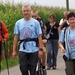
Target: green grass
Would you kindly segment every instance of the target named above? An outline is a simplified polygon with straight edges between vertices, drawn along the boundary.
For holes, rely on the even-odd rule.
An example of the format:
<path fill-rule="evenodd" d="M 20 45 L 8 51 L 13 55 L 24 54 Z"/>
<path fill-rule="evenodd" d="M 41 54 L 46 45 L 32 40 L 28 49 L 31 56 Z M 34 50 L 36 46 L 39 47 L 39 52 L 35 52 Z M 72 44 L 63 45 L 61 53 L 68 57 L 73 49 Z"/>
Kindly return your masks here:
<path fill-rule="evenodd" d="M 13 60 L 11 56 L 8 60 L 8 67 L 10 68 L 18 64 L 19 64 L 18 57 L 18 56 L 14 59 Z M 1 61 L 1 69 L 3 70 L 7 68 L 6 60 L 5 59 Z"/>

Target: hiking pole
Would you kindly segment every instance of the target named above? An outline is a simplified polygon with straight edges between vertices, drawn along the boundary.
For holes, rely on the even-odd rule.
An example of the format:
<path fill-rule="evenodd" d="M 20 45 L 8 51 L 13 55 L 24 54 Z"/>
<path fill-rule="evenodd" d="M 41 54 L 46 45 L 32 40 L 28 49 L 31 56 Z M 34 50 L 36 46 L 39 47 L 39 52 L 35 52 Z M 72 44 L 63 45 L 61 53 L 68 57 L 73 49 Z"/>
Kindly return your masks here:
<path fill-rule="evenodd" d="M 0 75 L 1 75 L 1 66 L 2 54 L 2 42 L 0 42 Z"/>
<path fill-rule="evenodd" d="M 8 58 L 7 60 L 8 56 L 7 52 L 8 53 L 6 50 L 6 45 L 4 40 L 4 44 L 5 56 L 7 68 L 8 75 L 9 75 L 9 71 L 8 62 Z"/>
<path fill-rule="evenodd" d="M 0 75 L 1 75 L 1 55 L 0 57 Z"/>

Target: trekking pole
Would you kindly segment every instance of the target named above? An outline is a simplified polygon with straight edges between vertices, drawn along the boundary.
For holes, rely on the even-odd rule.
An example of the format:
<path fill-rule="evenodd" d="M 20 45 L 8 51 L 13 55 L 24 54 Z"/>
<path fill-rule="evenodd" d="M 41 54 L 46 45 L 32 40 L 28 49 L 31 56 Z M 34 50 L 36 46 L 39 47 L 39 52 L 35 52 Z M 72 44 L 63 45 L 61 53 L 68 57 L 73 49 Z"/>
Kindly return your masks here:
<path fill-rule="evenodd" d="M 8 62 L 8 58 L 7 60 L 8 56 L 8 52 L 6 50 L 6 45 L 4 40 L 4 46 L 5 56 L 7 68 L 8 75 L 9 75 L 9 71 Z"/>
<path fill-rule="evenodd" d="M 0 75 L 1 75 L 1 55 L 0 57 Z"/>

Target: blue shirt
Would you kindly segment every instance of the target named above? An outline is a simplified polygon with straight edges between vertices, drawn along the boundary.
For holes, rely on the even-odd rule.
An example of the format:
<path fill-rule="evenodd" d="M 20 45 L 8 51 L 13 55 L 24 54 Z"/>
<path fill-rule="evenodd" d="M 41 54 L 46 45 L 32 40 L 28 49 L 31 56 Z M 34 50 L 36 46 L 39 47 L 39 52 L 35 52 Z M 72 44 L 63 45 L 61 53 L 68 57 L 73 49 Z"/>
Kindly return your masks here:
<path fill-rule="evenodd" d="M 70 48 L 71 59 L 75 59 L 75 28 L 74 30 L 70 30 L 69 37 L 68 35 L 68 40 Z M 60 36 L 60 42 L 64 43 L 65 40 L 64 35 L 64 29 L 62 29 Z M 66 50 L 64 54 L 68 57 L 69 57 L 68 51 Z"/>
<path fill-rule="evenodd" d="M 28 21 L 24 20 L 24 18 L 23 18 L 19 20 L 18 20 L 15 25 L 14 32 L 14 34 L 19 34 L 19 39 L 22 40 L 28 38 L 37 38 L 41 33 L 42 35 L 42 31 L 40 25 L 38 21 L 32 18 L 29 20 Z M 36 42 L 34 41 L 28 41 L 30 42 L 26 42 L 24 45 L 25 45 L 25 49 L 23 48 L 23 41 L 20 45 L 20 47 L 19 51 L 28 52 L 26 53 L 31 53 L 35 52 L 39 50 L 37 46 L 36 48 Z"/>

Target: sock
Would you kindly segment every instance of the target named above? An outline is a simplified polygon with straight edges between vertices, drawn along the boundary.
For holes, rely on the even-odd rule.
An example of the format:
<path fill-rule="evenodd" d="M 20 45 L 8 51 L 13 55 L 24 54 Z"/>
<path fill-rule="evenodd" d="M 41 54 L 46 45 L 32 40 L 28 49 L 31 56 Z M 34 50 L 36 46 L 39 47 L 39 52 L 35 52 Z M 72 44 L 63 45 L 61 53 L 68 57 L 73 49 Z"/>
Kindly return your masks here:
<path fill-rule="evenodd" d="M 45 69 L 45 66 L 42 66 L 43 69 Z"/>

